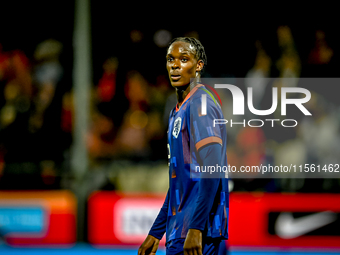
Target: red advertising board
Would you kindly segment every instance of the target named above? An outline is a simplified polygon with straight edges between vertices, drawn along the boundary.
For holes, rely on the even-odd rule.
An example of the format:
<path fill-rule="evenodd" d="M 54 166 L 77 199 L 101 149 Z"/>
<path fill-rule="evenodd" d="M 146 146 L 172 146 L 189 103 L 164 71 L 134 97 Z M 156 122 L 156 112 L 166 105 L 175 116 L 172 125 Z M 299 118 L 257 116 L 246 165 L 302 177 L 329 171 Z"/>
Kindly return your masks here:
<path fill-rule="evenodd" d="M 288 193 L 284 194 L 266 193 L 233 193 L 230 197 L 230 244 L 240 246 L 278 246 L 301 247 L 340 247 L 340 235 L 336 228 L 339 224 L 338 220 L 338 216 L 340 212 L 340 195 L 336 194 L 306 194 Z M 318 223 L 313 225 L 314 222 Z M 327 228 L 329 229 L 321 230 Z"/>
<path fill-rule="evenodd" d="M 233 246 L 286 247 L 319 247 L 340 248 L 340 194 L 293 194 L 265 193 L 231 193 L 230 198 L 230 222 L 229 233 L 230 237 L 229 244 Z M 113 192 L 96 192 L 89 198 L 88 213 L 89 240 L 92 244 L 101 245 L 140 245 L 147 234 L 164 201 L 165 195 L 120 194 Z"/>
<path fill-rule="evenodd" d="M 89 198 L 88 205 L 88 238 L 90 242 L 94 244 L 105 245 L 115 244 L 124 245 L 139 245 L 143 242 L 150 227 L 157 215 L 166 197 L 162 195 L 142 194 L 144 195 L 130 194 L 130 195 L 112 192 L 96 192 Z M 160 243 L 164 245 L 164 237 Z"/>
<path fill-rule="evenodd" d="M 27 191 L 7 192 L 0 192 L 0 231 L 10 245 L 66 245 L 75 243 L 76 239 L 76 200 L 73 194 L 68 191 L 43 191 L 37 192 Z"/>

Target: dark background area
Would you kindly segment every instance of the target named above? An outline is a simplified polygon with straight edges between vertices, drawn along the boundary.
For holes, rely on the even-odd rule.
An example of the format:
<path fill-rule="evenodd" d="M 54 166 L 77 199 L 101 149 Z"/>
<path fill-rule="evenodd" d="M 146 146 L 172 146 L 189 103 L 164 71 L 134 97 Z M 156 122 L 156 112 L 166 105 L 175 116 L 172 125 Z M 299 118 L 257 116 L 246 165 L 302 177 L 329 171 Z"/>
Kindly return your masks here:
<path fill-rule="evenodd" d="M 157 46 L 153 40 L 154 34 L 161 29 L 169 30 L 173 38 L 195 32 L 204 46 L 208 57 L 208 62 L 204 76 L 209 77 L 244 77 L 254 64 L 257 51 L 255 45 L 256 40 L 260 40 L 264 49 L 272 60 L 271 77 L 278 77 L 279 73 L 274 64 L 280 57 L 281 51 L 278 45 L 277 30 L 280 25 L 287 25 L 291 30 L 301 63 L 301 77 L 339 77 L 339 53 L 340 41 L 336 10 L 335 6 L 310 6 L 306 8 L 280 3 L 274 6 L 262 6 L 257 4 L 235 3 L 224 3 L 217 5 L 210 3 L 195 3 L 191 6 L 185 6 L 181 3 L 158 2 L 151 4 L 118 3 L 114 1 L 91 1 L 91 34 L 93 78 L 93 88 L 97 85 L 103 73 L 103 62 L 111 56 L 117 57 L 119 61 L 117 76 L 118 91 L 122 97 L 115 98 L 122 116 L 127 109 L 127 102 L 123 90 L 127 73 L 132 70 L 139 71 L 149 84 L 155 85 L 160 74 L 166 76 L 165 61 L 166 48 Z M 58 111 L 64 94 L 72 89 L 74 13 L 74 1 L 54 1 L 6 1 L 0 4 L 0 41 L 3 53 L 19 49 L 32 61 L 36 45 L 47 39 L 52 38 L 62 43 L 63 49 L 59 59 L 64 70 L 63 81 L 57 88 L 54 106 Z M 307 62 L 308 56 L 315 44 L 315 32 L 320 29 L 324 31 L 328 45 L 334 52 L 331 62 L 322 67 L 311 67 Z M 24 157 L 32 158 L 45 150 L 43 145 L 26 142 L 22 154 L 31 151 Z M 46 134 L 51 134 L 52 129 L 56 141 L 65 139 L 65 135 L 57 133 L 59 119 L 47 120 L 51 127 Z M 65 158 L 64 152 L 72 142 L 72 137 L 66 135 L 67 142 L 60 147 L 56 147 L 58 161 L 62 163 Z M 166 150 L 157 149 L 165 142 L 163 138 L 154 144 L 153 160 L 166 154 Z M 137 29 L 142 35 L 142 40 L 136 44 L 131 41 L 130 32 Z M 318 91 L 334 99 L 336 93 L 325 93 L 320 87 Z M 13 153 L 17 149 L 17 144 L 8 140 L 6 144 L 11 144 Z M 42 138 L 31 137 L 26 141 L 47 141 Z M 18 135 L 21 131 L 19 127 L 18 131 L 11 129 L 12 134 Z M 19 144 L 27 138 L 17 139 Z M 16 161 L 14 153 L 11 160 Z M 37 155 L 37 162 L 41 159 Z"/>
<path fill-rule="evenodd" d="M 165 49 L 157 47 L 153 42 L 153 34 L 160 29 L 170 30 L 172 37 L 182 36 L 189 31 L 197 31 L 200 39 L 205 47 L 208 58 L 207 72 L 212 76 L 231 75 L 242 78 L 253 65 L 255 56 L 255 41 L 260 38 L 265 49 L 274 59 L 279 57 L 276 32 L 278 26 L 287 25 L 291 28 L 295 43 L 303 64 L 314 44 L 316 30 L 321 29 L 325 32 L 328 45 L 335 50 L 334 62 L 327 75 L 333 77 L 338 77 L 333 67 L 339 63 L 337 50 L 340 40 L 334 6 L 310 6 L 306 9 L 295 6 L 280 5 L 274 6 L 249 5 L 222 3 L 218 5 L 207 3 L 191 8 L 175 4 L 159 3 L 155 6 L 149 6 L 145 4 L 122 3 L 118 4 L 112 1 L 91 1 L 91 15 L 93 74 L 94 81 L 98 80 L 101 74 L 101 66 L 104 60 L 110 55 L 119 57 L 122 69 L 136 69 L 141 71 L 149 81 L 155 78 L 155 73 L 165 73 Z M 1 42 L 4 51 L 8 50 L 19 49 L 23 50 L 27 56 L 31 57 L 37 44 L 47 38 L 53 38 L 63 43 L 63 64 L 69 73 L 72 68 L 73 61 L 72 44 L 74 23 L 74 1 L 6 1 L 1 4 Z M 137 45 L 132 45 L 130 38 L 130 32 L 135 29 L 140 30 L 143 34 L 143 40 Z M 305 70 L 305 77 L 313 77 L 314 75 Z"/>

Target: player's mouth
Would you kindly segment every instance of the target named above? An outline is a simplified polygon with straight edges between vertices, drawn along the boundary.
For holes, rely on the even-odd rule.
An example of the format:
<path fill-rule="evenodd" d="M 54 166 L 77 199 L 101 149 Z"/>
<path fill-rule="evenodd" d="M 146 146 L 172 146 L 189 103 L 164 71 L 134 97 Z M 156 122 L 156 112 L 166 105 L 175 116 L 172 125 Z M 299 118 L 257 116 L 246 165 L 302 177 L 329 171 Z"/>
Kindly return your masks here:
<path fill-rule="evenodd" d="M 174 81 L 178 81 L 181 77 L 181 75 L 171 75 L 171 80 Z"/>

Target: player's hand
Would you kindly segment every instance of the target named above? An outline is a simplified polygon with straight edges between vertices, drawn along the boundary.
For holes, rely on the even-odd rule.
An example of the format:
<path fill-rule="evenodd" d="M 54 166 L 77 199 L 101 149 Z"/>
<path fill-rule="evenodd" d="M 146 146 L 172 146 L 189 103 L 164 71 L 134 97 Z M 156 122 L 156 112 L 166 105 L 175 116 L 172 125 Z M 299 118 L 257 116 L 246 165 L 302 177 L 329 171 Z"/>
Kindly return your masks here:
<path fill-rule="evenodd" d="M 184 255 L 202 255 L 202 233 L 200 230 L 194 229 L 189 229 L 188 233 L 187 233 L 183 248 L 184 250 Z"/>
<path fill-rule="evenodd" d="M 138 255 L 155 255 L 159 245 L 160 240 L 150 235 L 148 235 L 142 244 L 139 248 L 138 251 Z"/>

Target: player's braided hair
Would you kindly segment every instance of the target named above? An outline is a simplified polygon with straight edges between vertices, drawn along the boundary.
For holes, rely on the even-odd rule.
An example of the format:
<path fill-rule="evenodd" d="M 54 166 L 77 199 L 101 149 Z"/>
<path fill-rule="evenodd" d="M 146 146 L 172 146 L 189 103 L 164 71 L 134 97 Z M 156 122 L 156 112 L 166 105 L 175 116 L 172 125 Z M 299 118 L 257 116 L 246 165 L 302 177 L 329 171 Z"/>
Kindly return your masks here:
<path fill-rule="evenodd" d="M 178 38 L 174 38 L 169 44 L 167 50 L 168 50 L 171 45 L 175 42 L 177 41 L 181 41 L 189 43 L 195 48 L 195 56 L 197 60 L 202 60 L 204 64 L 203 69 L 199 72 L 202 73 L 204 69 L 207 64 L 207 57 L 203 46 L 199 40 L 193 37 L 176 37 Z"/>

